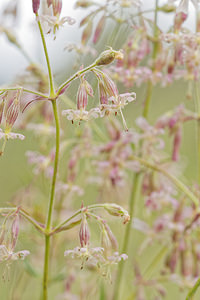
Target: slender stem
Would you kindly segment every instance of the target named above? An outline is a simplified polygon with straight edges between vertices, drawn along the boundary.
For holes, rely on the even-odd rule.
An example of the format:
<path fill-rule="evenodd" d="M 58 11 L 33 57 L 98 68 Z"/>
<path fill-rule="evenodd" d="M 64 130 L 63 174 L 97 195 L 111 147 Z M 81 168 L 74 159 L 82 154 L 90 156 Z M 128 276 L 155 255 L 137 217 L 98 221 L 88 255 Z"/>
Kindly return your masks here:
<path fill-rule="evenodd" d="M 39 224 L 38 224 L 36 220 L 35 220 L 30 216 L 22 209 L 19 210 L 20 215 L 21 215 L 27 220 L 39 231 L 44 234 L 45 232 L 44 228 Z"/>
<path fill-rule="evenodd" d="M 61 85 L 57 90 L 57 91 L 56 95 L 58 96 L 62 90 L 64 87 L 65 89 L 65 86 L 75 79 L 77 78 L 82 74 L 87 72 L 88 71 L 89 71 L 96 66 L 96 63 L 94 63 L 85 68 L 77 72 L 62 84 Z"/>
<path fill-rule="evenodd" d="M 130 220 L 128 224 L 127 225 L 124 238 L 123 244 L 122 253 L 126 253 L 127 252 L 130 239 L 130 232 L 132 224 L 133 215 L 134 207 L 135 200 L 138 199 L 140 191 L 140 175 L 139 173 L 134 175 L 134 184 L 132 185 L 132 189 L 129 204 L 129 210 Z M 115 282 L 114 292 L 113 296 L 113 300 L 118 300 L 116 299 L 120 298 L 120 289 L 121 279 L 123 278 L 124 262 L 120 262 L 118 268 L 117 276 Z"/>
<path fill-rule="evenodd" d="M 51 69 L 49 57 L 46 44 L 45 37 L 44 39 L 44 34 L 42 28 L 41 23 L 39 19 L 38 14 L 36 14 L 37 20 L 38 25 L 41 37 L 44 50 L 46 60 L 48 71 L 49 77 L 50 93 L 51 96 L 54 96 L 54 87 L 52 71 Z"/>
<path fill-rule="evenodd" d="M 50 237 L 48 234 L 49 233 L 51 229 L 51 225 L 53 209 L 54 203 L 56 182 L 58 169 L 59 156 L 60 140 L 60 128 L 59 119 L 56 100 L 55 99 L 52 103 L 54 115 L 56 126 L 56 148 L 54 164 L 54 169 L 51 188 L 50 198 L 49 202 L 47 218 L 46 226 L 46 230 L 47 235 L 45 237 L 45 257 L 44 262 L 43 283 L 43 300 L 46 300 L 48 297 L 47 293 L 48 281 L 49 265 L 50 245 Z"/>
<path fill-rule="evenodd" d="M 190 290 L 186 297 L 186 300 L 192 300 L 196 292 L 200 285 L 200 277 L 196 282 L 192 289 Z"/>
<path fill-rule="evenodd" d="M 39 92 L 34 91 L 20 87 L 13 87 L 9 88 L 9 87 L 7 88 L 0 88 L 0 91 L 13 91 L 21 89 L 24 91 L 22 92 L 25 92 L 36 95 L 41 97 L 46 98 L 47 98 L 48 100 L 49 96 Z"/>
<path fill-rule="evenodd" d="M 103 204 L 98 204 L 90 205 L 85 208 L 82 208 L 77 211 L 70 217 L 64 221 L 62 222 L 53 229 L 50 234 L 53 234 L 60 231 L 60 229 L 80 214 L 81 214 L 82 211 L 87 210 L 92 210 L 100 208 L 104 208 L 106 204 L 105 203 Z"/>
<path fill-rule="evenodd" d="M 185 184 L 173 175 L 172 174 L 167 172 L 166 169 L 164 169 L 160 167 L 159 166 L 149 162 L 139 157 L 132 155 L 131 158 L 139 162 L 143 165 L 151 169 L 161 173 L 167 177 L 172 182 L 176 185 L 178 189 L 188 196 L 188 197 L 198 208 L 199 204 L 199 201 L 197 197 L 193 193 Z"/>

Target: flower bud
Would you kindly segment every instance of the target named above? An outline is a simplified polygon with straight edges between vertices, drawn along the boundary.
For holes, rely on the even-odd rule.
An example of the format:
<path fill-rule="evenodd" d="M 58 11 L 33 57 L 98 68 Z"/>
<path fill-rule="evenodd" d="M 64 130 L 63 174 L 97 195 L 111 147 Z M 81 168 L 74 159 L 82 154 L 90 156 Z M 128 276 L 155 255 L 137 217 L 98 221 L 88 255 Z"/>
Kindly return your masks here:
<path fill-rule="evenodd" d="M 172 4 L 166 4 L 158 8 L 158 10 L 163 12 L 166 13 L 170 13 L 175 11 L 176 10 L 176 6 L 175 6 Z"/>
<path fill-rule="evenodd" d="M 49 8 L 53 3 L 53 0 L 47 0 L 47 4 Z"/>
<path fill-rule="evenodd" d="M 184 23 L 188 16 L 189 15 L 185 13 L 181 11 L 182 12 L 178 12 L 175 17 L 174 26 L 175 32 L 180 30 L 183 23 Z"/>
<path fill-rule="evenodd" d="M 6 118 L 5 131 L 9 132 L 13 126 L 19 114 L 20 110 L 20 104 L 19 99 L 21 92 L 22 91 L 18 91 L 13 101 L 9 107 L 8 108 L 6 114 Z"/>
<path fill-rule="evenodd" d="M 97 66 L 105 65 L 109 64 L 115 60 L 116 59 L 122 60 L 123 58 L 123 53 L 120 51 L 116 51 L 111 48 L 111 49 L 105 51 L 100 54 L 100 55 L 95 62 Z"/>
<path fill-rule="evenodd" d="M 130 217 L 127 211 L 120 206 L 114 203 L 110 204 L 108 203 L 104 205 L 104 208 L 110 215 L 122 217 L 124 219 L 123 223 L 126 224 L 128 221 L 129 223 Z"/>
<path fill-rule="evenodd" d="M 81 247 L 85 247 L 88 246 L 90 238 L 90 233 L 88 223 L 86 219 L 86 215 L 84 214 L 83 213 L 82 220 L 79 232 L 79 236 Z"/>
<path fill-rule="evenodd" d="M 109 98 L 103 83 L 100 81 L 99 82 L 99 89 L 100 103 L 103 104 L 107 105 L 108 103 L 108 98 Z"/>
<path fill-rule="evenodd" d="M 99 83 L 99 84 L 103 85 L 104 90 L 108 97 L 117 97 L 118 95 L 118 90 L 116 85 L 110 77 L 106 74 L 99 70 L 95 68 L 96 69 L 93 69 L 94 74 L 97 76 Z M 100 92 L 100 88 L 103 88 L 99 86 L 99 90 Z"/>
<path fill-rule="evenodd" d="M 81 7 L 82 8 L 87 8 L 92 5 L 94 5 L 94 2 L 85 0 L 78 0 L 77 2 L 76 0 L 75 8 Z"/>
<path fill-rule="evenodd" d="M 39 9 L 40 4 L 40 0 L 32 0 L 32 3 L 33 11 L 36 15 L 37 14 Z"/>
<path fill-rule="evenodd" d="M 78 110 L 82 109 L 86 109 L 88 102 L 88 96 L 85 86 L 86 85 L 82 82 L 81 81 L 77 94 L 77 108 Z"/>
<path fill-rule="evenodd" d="M 62 8 L 62 0 L 54 0 L 52 4 L 53 4 L 53 12 L 54 16 L 60 16 Z"/>

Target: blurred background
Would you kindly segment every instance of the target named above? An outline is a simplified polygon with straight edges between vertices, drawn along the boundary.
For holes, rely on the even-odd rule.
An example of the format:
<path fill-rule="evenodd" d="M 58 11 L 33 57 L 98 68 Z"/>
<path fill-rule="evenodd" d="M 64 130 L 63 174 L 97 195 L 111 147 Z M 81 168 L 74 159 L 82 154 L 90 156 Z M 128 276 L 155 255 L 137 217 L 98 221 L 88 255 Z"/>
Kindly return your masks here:
<path fill-rule="evenodd" d="M 29 185 L 33 178 L 32 170 L 28 164 L 25 154 L 28 150 L 38 150 L 38 140 L 32 132 L 24 130 L 23 133 L 26 137 L 24 141 L 17 140 L 11 141 L 7 144 L 5 153 L 0 160 L 0 206 L 9 206 L 10 201 L 15 197 L 17 191 Z M 87 13 L 86 10 L 74 9 L 75 2 L 72 0 L 68 1 L 64 0 L 63 5 L 62 16 L 70 16 L 77 21 L 72 27 L 67 24 L 57 33 L 55 41 L 51 34 L 46 36 L 50 59 L 56 82 L 59 84 L 69 76 L 79 69 L 80 65 L 86 65 L 90 63 L 94 60 L 95 56 L 87 55 L 80 57 L 79 66 L 74 66 L 74 62 L 77 58 L 76 53 L 67 51 L 66 48 L 69 43 L 75 43 L 80 44 L 82 29 L 79 28 L 79 21 Z M 46 68 L 41 42 L 32 12 L 32 0 L 18 0 L 19 4 L 16 21 L 13 23 L 9 16 L 0 25 L 7 26 L 12 26 L 25 52 L 30 58 L 30 60 L 43 65 L 44 69 Z M 159 86 L 154 87 L 149 120 L 153 123 L 158 116 L 182 103 L 188 108 L 194 111 L 195 106 L 193 98 L 187 100 L 188 89 L 188 85 L 182 81 L 178 81 L 166 88 Z M 4 34 L 0 34 L 0 64 L 1 68 L 0 77 L 0 86 L 11 85 L 20 74 L 23 74 L 30 62 L 13 44 L 9 42 L 7 38 Z M 183 177 L 190 182 L 197 180 L 197 165 L 196 161 L 197 153 L 197 146 L 194 141 L 196 129 L 194 125 L 190 123 L 185 125 L 184 130 L 184 136 L 181 151 L 181 161 L 184 171 Z M 29 283 L 28 290 L 24 292 L 23 298 L 19 294 L 15 295 L 14 278 L 17 278 L 17 268 L 11 267 L 11 280 L 0 283 L 0 298 L 3 299 L 39 299 L 35 286 L 38 286 L 38 281 L 34 279 Z M 141 114 L 145 93 L 144 85 L 138 88 L 135 85 L 132 90 L 137 93 L 137 101 L 131 104 L 123 111 L 129 128 L 133 127 L 135 118 Z M 126 36 L 118 34 L 113 45 L 106 44 L 113 29 L 114 23 L 111 22 L 106 25 L 104 36 L 98 43 L 95 48 L 97 53 L 105 50 L 107 46 L 113 46 L 117 51 L 122 46 Z M 173 14 L 164 14 L 160 11 L 158 19 L 158 25 L 164 31 L 168 30 L 173 21 Z M 170 294 L 165 298 L 168 300 L 182 300 L 184 295 L 179 289 L 171 284 L 170 287 Z M 190 16 L 184 25 L 191 30 L 194 30 L 195 24 L 195 14 L 194 7 L 190 4 Z M 158 248 L 154 247 L 150 252 L 146 251 L 141 259 L 143 266 L 148 266 L 149 258 L 155 255 Z M 133 253 L 143 238 L 140 233 L 135 232 L 135 244 L 132 245 Z M 154 0 L 143 0 L 143 8 L 146 10 L 154 7 Z M 89 188 L 84 199 L 85 203 L 88 204 L 95 193 Z M 132 278 L 125 278 L 124 291 L 128 290 L 133 283 Z M 21 247 L 29 246 L 29 242 L 23 234 L 20 243 Z M 44 178 L 37 184 L 43 184 L 45 188 L 44 198 L 48 194 L 49 190 L 48 183 L 42 182 Z M 75 102 L 76 94 L 76 90 L 71 90 L 68 96 L 71 100 Z M 73 131 L 80 130 L 66 122 L 66 126 L 73 136 Z M 8 0 L 1 0 L 0 7 L 0 15 L 8 2 Z M 52 299 L 56 299 L 55 296 L 58 292 L 59 286 L 55 285 L 52 291 Z M 122 232 L 116 232 L 119 239 L 119 243 L 122 242 Z M 33 290 L 34 296 L 30 298 L 29 290 Z M 153 12 L 146 15 L 153 20 Z M 27 283 L 19 282 L 19 286 L 23 287 Z M 125 92 L 124 88 L 120 86 L 120 92 Z M 167 2 L 160 0 L 159 3 L 161 5 Z M 127 263 L 126 268 L 127 273 L 130 267 Z M 86 299 L 97 299 L 93 296 Z M 104 284 L 109 288 L 109 282 Z M 30 242 L 34 242 L 33 237 Z M 139 212 L 140 207 L 136 208 Z M 79 207 L 80 202 L 76 204 Z"/>

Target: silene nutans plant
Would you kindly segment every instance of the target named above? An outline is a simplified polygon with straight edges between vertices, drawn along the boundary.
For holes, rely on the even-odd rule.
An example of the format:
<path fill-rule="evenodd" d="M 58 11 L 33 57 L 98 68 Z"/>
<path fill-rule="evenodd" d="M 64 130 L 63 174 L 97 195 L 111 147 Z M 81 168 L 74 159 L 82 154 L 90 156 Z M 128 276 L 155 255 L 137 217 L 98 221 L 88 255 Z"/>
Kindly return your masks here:
<path fill-rule="evenodd" d="M 4 0 L 0 4 L 1 72 L 0 101 L 0 299 L 6 300 L 200 300 L 200 0 L 35 0 Z M 8 83 L 6 75 L 12 73 L 19 62 L 20 68 Z"/>

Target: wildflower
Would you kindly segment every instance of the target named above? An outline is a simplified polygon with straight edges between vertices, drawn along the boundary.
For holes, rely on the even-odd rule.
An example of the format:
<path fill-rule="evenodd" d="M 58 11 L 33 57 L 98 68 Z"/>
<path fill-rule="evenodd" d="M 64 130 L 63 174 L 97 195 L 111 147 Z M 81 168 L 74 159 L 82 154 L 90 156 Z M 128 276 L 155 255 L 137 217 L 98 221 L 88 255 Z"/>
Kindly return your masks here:
<path fill-rule="evenodd" d="M 88 111 L 82 109 L 78 110 L 70 109 L 62 111 L 62 114 L 67 117 L 68 120 L 72 121 L 72 124 L 75 121 L 88 121 L 92 119 L 93 118 L 95 119 L 99 117 L 100 115 L 100 109 L 98 108 L 93 108 Z"/>
<path fill-rule="evenodd" d="M 78 258 L 82 260 L 84 264 L 84 262 L 86 262 L 97 267 L 104 266 L 108 266 L 110 265 L 119 263 L 121 260 L 125 260 L 129 257 L 125 254 L 121 254 L 121 256 L 118 252 L 114 252 L 112 256 L 107 256 L 109 257 L 105 258 L 104 253 L 104 249 L 100 247 L 92 248 L 83 248 L 77 247 L 72 250 L 66 250 L 64 254 L 64 256 L 68 256 L 70 255 L 73 259 Z"/>
<path fill-rule="evenodd" d="M 16 252 L 14 252 L 16 245 L 19 233 L 19 214 L 17 210 L 16 212 L 11 215 L 5 216 L 5 218 L 1 226 L 1 231 L 0 238 L 1 242 L 0 247 L 0 263 L 5 261 L 10 262 L 8 261 L 20 260 L 24 260 L 25 257 L 31 253 L 27 250 L 24 250 Z"/>
<path fill-rule="evenodd" d="M 45 27 L 45 32 L 46 30 L 48 34 L 49 33 L 53 30 L 53 33 L 56 34 L 56 31 L 66 23 L 70 24 L 68 25 L 73 25 L 75 22 L 76 21 L 72 18 L 68 16 L 62 17 L 60 20 L 59 16 L 52 16 L 46 15 L 42 15 L 38 17 L 41 22 L 44 23 Z"/>
<path fill-rule="evenodd" d="M 31 253 L 27 250 L 24 250 L 16 252 L 10 251 L 12 250 L 7 249 L 5 245 L 0 245 L 0 262 L 8 261 L 23 260 L 24 260 L 26 256 L 30 254 Z"/>
<path fill-rule="evenodd" d="M 115 97 L 113 97 L 113 96 L 108 99 L 108 102 L 110 102 L 110 104 L 101 104 L 100 107 L 102 116 L 103 116 L 109 112 L 117 112 L 121 110 L 123 108 L 129 103 L 135 100 L 136 99 L 136 95 L 133 91 L 132 93 L 128 93 L 120 94 Z"/>
<path fill-rule="evenodd" d="M 1 139 L 3 138 L 7 140 L 11 139 L 15 139 L 19 138 L 20 140 L 24 140 L 25 138 L 25 136 L 21 134 L 17 133 L 9 132 L 3 132 L 1 128 L 0 129 L 0 139 Z"/>

